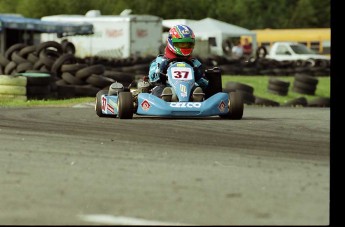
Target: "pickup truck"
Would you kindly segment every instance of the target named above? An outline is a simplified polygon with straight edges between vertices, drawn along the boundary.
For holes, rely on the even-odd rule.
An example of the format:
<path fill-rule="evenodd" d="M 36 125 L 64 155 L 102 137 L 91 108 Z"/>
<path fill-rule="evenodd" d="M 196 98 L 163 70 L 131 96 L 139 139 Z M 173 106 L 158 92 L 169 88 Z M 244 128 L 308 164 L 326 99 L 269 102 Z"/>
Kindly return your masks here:
<path fill-rule="evenodd" d="M 272 44 L 272 45 L 268 50 L 263 47 L 259 47 L 257 52 L 257 56 L 260 50 L 262 53 L 262 51 L 267 52 L 263 54 L 263 56 L 268 59 L 272 59 L 280 61 L 291 60 L 289 61 L 302 60 L 318 59 L 325 60 L 330 60 L 330 56 L 323 55 L 317 54 L 312 50 L 305 45 L 295 42 L 276 42 Z M 261 50 L 259 49 L 262 48 Z"/>

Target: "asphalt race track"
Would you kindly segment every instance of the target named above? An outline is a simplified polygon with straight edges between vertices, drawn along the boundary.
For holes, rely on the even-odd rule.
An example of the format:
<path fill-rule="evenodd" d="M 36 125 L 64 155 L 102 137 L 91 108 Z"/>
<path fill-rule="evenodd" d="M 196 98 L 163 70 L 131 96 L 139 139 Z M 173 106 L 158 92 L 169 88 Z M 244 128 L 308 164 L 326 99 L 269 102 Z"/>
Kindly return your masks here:
<path fill-rule="evenodd" d="M 0 108 L 0 225 L 132 225 L 136 224 L 161 225 L 329 225 L 330 181 L 330 108 L 257 107 L 245 106 L 243 120 L 226 120 L 215 117 L 203 119 L 170 119 L 134 116 L 130 121 L 111 118 L 98 118 L 91 103 L 72 107 Z"/>

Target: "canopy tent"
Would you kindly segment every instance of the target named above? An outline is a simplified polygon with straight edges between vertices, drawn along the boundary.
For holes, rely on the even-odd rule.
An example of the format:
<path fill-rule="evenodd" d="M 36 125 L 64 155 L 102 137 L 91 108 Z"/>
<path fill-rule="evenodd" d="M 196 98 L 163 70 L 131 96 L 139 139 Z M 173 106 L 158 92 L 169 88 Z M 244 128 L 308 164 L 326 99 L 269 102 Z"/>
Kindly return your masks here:
<path fill-rule="evenodd" d="M 189 24 L 188 26 L 190 26 L 194 32 L 197 38 L 206 40 L 212 37 L 216 37 L 216 41 L 223 45 L 227 40 L 228 38 L 246 36 L 251 36 L 252 40 L 252 50 L 256 50 L 257 46 L 256 37 L 256 33 L 247 29 L 234 25 L 225 22 L 210 18 L 206 18 Z M 223 47 L 217 44 L 218 49 Z"/>
<path fill-rule="evenodd" d="M 198 36 L 205 37 L 209 37 L 210 34 L 222 33 L 223 34 L 232 37 L 238 37 L 244 35 L 252 36 L 256 36 L 256 33 L 250 30 L 231 24 L 211 18 L 205 18 L 199 21 L 191 22 L 189 25 Z"/>
<path fill-rule="evenodd" d="M 12 45 L 16 43 L 24 43 L 32 45 L 39 41 L 38 35 L 41 33 L 56 33 L 59 37 L 78 35 L 86 35 L 93 34 L 93 25 L 89 23 L 73 23 L 59 22 L 43 21 L 39 19 L 27 18 L 20 15 L 6 14 L 0 14 L 0 54 L 5 52 L 4 51 Z"/>
<path fill-rule="evenodd" d="M 6 28 L 20 30 L 26 30 L 33 31 L 41 33 L 57 33 L 63 36 L 74 35 L 93 34 L 93 25 L 89 23 L 71 23 L 59 22 L 43 21 L 39 19 L 27 18 L 21 16 L 5 15 L 0 15 L 0 32 Z"/>

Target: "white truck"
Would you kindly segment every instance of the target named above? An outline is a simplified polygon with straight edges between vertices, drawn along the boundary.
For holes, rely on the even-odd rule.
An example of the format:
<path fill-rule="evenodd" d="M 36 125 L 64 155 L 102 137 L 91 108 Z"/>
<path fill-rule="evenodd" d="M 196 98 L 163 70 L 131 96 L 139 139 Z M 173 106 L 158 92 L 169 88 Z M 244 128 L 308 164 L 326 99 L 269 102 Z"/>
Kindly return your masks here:
<path fill-rule="evenodd" d="M 274 59 L 279 61 L 290 60 L 292 61 L 297 60 L 322 59 L 320 60 L 330 60 L 330 56 L 323 55 L 317 54 L 317 53 L 306 46 L 300 43 L 292 42 L 274 42 L 270 48 L 266 50 L 266 55 L 265 57 L 269 59 Z"/>
<path fill-rule="evenodd" d="M 81 58 L 98 56 L 104 58 L 110 58 L 122 59 L 132 57 L 138 57 L 157 56 L 159 53 L 159 48 L 162 43 L 162 18 L 151 15 L 101 15 L 94 10 L 89 12 L 85 15 L 60 15 L 46 16 L 41 18 L 42 21 L 71 22 L 87 22 L 93 24 L 94 30 L 94 35 L 86 35 L 70 36 L 66 39 L 74 44 L 76 50 L 75 55 Z M 61 42 L 64 38 L 60 38 L 55 34 L 51 34 L 43 33 L 41 36 L 41 42 L 50 41 L 56 41 Z"/>

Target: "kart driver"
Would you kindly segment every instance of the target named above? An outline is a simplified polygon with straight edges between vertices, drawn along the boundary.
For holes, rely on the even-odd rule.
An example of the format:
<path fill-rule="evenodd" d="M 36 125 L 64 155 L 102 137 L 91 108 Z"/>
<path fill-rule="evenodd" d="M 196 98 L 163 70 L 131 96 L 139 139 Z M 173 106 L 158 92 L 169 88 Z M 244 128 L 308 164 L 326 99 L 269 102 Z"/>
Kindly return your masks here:
<path fill-rule="evenodd" d="M 194 70 L 196 85 L 193 89 L 192 101 L 199 102 L 203 100 L 205 88 L 208 86 L 208 81 L 204 75 L 204 71 L 202 65 L 200 61 L 192 57 L 192 53 L 194 48 L 195 42 L 195 36 L 191 28 L 185 25 L 174 25 L 169 31 L 168 37 L 166 42 L 166 46 L 164 51 L 164 55 L 158 55 L 155 60 L 151 62 L 149 70 L 149 83 L 153 86 L 151 94 L 161 98 L 167 102 L 176 101 L 176 95 L 173 95 L 173 91 L 169 84 L 164 83 L 161 79 L 160 72 L 166 73 L 168 60 L 178 58 L 184 58 L 191 61 L 193 64 L 192 66 Z"/>

